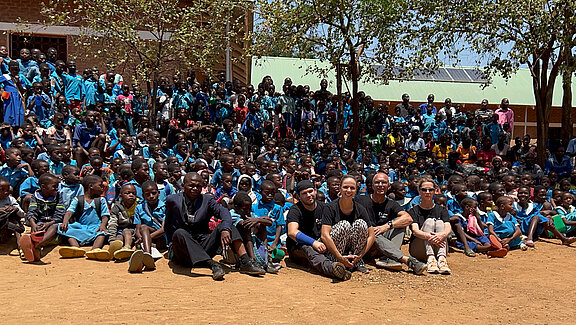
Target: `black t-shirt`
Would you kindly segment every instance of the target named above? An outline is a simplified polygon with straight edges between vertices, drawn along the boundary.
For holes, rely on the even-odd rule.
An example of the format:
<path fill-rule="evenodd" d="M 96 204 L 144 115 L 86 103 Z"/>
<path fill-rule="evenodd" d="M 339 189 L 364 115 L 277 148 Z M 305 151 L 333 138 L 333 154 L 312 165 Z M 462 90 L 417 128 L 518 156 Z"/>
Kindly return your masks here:
<path fill-rule="evenodd" d="M 317 202 L 317 206 L 315 210 L 311 211 L 305 208 L 303 204 L 300 202 L 290 208 L 286 217 L 286 223 L 296 222 L 299 226 L 299 231 L 314 239 L 319 239 L 321 235 L 321 230 L 322 218 L 326 208 L 326 204 L 321 202 Z M 290 251 L 298 245 L 295 241 L 288 237 L 287 242 L 287 249 Z"/>
<path fill-rule="evenodd" d="M 447 209 L 439 205 L 435 205 L 432 209 L 427 210 L 420 207 L 420 205 L 416 205 L 407 211 L 413 217 L 413 223 L 417 223 L 420 229 L 421 229 L 425 221 L 430 218 L 443 221 L 444 222 L 450 222 L 450 218 Z"/>
<path fill-rule="evenodd" d="M 377 203 L 373 201 L 369 195 L 362 195 L 355 198 L 355 201 L 365 207 L 371 219 L 373 224 L 376 226 L 384 225 L 389 221 L 393 220 L 397 218 L 399 213 L 403 211 L 403 210 L 397 202 L 393 201 L 388 198 L 382 203 Z"/>
<path fill-rule="evenodd" d="M 352 213 L 348 215 L 344 214 L 341 210 L 339 206 L 339 198 L 338 200 L 333 201 L 327 205 L 327 210 L 322 219 L 322 225 L 326 225 L 333 226 L 339 222 L 343 220 L 350 222 L 350 224 L 354 223 L 356 220 L 361 219 L 365 220 L 369 227 L 373 226 L 373 222 L 371 220 L 365 207 L 360 204 L 355 203 Z"/>

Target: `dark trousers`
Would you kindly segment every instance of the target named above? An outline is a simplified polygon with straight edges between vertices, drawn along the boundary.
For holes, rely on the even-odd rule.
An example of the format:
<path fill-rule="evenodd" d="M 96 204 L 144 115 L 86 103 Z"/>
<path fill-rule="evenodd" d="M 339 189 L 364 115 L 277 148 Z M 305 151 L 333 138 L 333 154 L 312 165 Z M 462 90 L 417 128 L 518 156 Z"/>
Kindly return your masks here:
<path fill-rule="evenodd" d="M 192 234 L 184 229 L 179 229 L 174 232 L 172 240 L 172 244 L 173 260 L 177 263 L 183 266 L 190 267 L 207 262 L 210 260 L 221 251 L 221 236 L 220 234 L 222 230 L 221 223 L 209 234 Z M 241 240 L 241 236 L 236 228 L 232 226 L 230 230 L 232 241 Z"/>
<path fill-rule="evenodd" d="M 290 258 L 294 263 L 310 267 L 315 271 L 325 276 L 332 276 L 332 270 L 333 272 L 332 264 L 333 262 L 328 259 L 325 254 L 320 253 L 313 249 L 313 247 L 309 245 L 302 245 L 290 251 Z"/>

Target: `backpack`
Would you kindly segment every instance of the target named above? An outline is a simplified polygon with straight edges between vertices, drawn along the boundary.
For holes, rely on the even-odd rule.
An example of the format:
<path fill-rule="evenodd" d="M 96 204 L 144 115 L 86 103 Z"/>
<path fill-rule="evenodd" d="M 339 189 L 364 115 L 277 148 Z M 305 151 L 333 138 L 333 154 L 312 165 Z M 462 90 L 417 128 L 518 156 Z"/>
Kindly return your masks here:
<path fill-rule="evenodd" d="M 70 220 L 70 223 L 76 222 L 79 220 L 83 213 L 85 204 L 85 200 L 83 195 L 77 197 L 78 203 L 74 212 Z M 98 197 L 94 199 L 95 207 L 98 218 L 101 219 L 101 197 Z"/>

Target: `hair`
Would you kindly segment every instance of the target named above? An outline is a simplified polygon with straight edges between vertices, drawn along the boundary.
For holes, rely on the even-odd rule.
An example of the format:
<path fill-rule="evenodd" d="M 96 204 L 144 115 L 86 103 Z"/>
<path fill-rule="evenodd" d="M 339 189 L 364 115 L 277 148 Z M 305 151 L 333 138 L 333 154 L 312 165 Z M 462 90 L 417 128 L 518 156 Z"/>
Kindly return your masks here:
<path fill-rule="evenodd" d="M 134 173 L 135 172 L 141 168 L 143 164 L 147 163 L 148 162 L 144 159 L 135 159 L 131 164 L 131 169 Z"/>
<path fill-rule="evenodd" d="M 181 168 L 179 164 L 171 163 L 173 164 L 169 164 L 167 168 L 168 168 L 168 172 L 171 173 L 172 173 L 177 170 L 180 170 Z"/>
<path fill-rule="evenodd" d="M 490 184 L 488 189 L 490 193 L 491 194 L 492 194 L 496 191 L 499 186 L 503 186 L 504 185 L 499 182 L 494 182 Z"/>
<path fill-rule="evenodd" d="M 261 184 L 260 186 L 261 190 L 266 186 L 267 187 L 272 187 L 272 188 L 276 189 L 276 185 L 272 181 L 268 180 L 264 180 Z"/>
<path fill-rule="evenodd" d="M 59 182 L 60 180 L 57 176 L 50 173 L 43 173 L 38 179 L 38 183 L 40 186 L 52 183 L 53 182 Z"/>
<path fill-rule="evenodd" d="M 38 171 L 43 163 L 49 164 L 44 160 L 40 159 L 35 159 L 31 162 L 30 166 L 33 171 Z"/>
<path fill-rule="evenodd" d="M 86 191 L 92 186 L 99 183 L 103 182 L 102 178 L 98 176 L 94 175 L 88 175 L 84 177 L 82 183 L 83 186 L 85 191 Z"/>
<path fill-rule="evenodd" d="M 435 184 L 432 178 L 430 177 L 422 177 L 418 183 L 418 188 L 421 188 L 423 183 L 429 183 L 427 182 Z"/>
<path fill-rule="evenodd" d="M 65 165 L 62 169 L 62 175 L 67 174 L 73 173 L 80 170 L 78 166 L 72 165 Z"/>
<path fill-rule="evenodd" d="M 224 173 L 221 175 L 221 179 L 223 179 L 225 177 L 233 177 L 231 173 Z"/>
<path fill-rule="evenodd" d="M 154 188 L 158 189 L 157 183 L 151 180 L 147 180 L 149 181 L 145 181 L 141 186 L 142 190 L 144 190 L 150 188 Z"/>
<path fill-rule="evenodd" d="M 460 203 L 460 204 L 462 207 L 467 206 L 472 206 L 472 205 L 477 203 L 477 201 L 472 198 L 468 197 L 465 197 Z"/>
<path fill-rule="evenodd" d="M 491 198 L 491 193 L 487 192 L 482 192 L 477 195 L 477 200 L 478 202 L 487 200 L 490 196 Z"/>
<path fill-rule="evenodd" d="M 2 176 L 0 176 L 0 184 L 9 184 L 7 185 L 11 184 L 9 182 L 9 180 Z"/>
<path fill-rule="evenodd" d="M 103 164 L 104 160 L 101 156 L 94 156 L 90 158 L 90 163 L 91 165 L 96 163 L 101 162 L 102 162 Z"/>
<path fill-rule="evenodd" d="M 130 180 L 134 177 L 134 173 L 133 173 L 131 168 L 126 166 L 122 166 L 124 167 L 120 167 L 118 173 L 121 179 L 124 180 Z"/>
<path fill-rule="evenodd" d="M 495 203 L 495 204 L 498 208 L 501 204 L 506 204 L 504 203 L 512 201 L 514 200 L 510 197 L 506 196 L 500 196 Z"/>
<path fill-rule="evenodd" d="M 447 197 L 446 196 L 442 194 L 439 194 L 434 196 L 434 203 L 439 204 L 438 202 L 443 199 L 446 200 L 447 200 Z"/>
<path fill-rule="evenodd" d="M 241 191 L 236 193 L 233 199 L 233 202 L 234 206 L 238 206 L 247 202 L 252 203 L 252 199 L 250 197 L 246 192 Z"/>

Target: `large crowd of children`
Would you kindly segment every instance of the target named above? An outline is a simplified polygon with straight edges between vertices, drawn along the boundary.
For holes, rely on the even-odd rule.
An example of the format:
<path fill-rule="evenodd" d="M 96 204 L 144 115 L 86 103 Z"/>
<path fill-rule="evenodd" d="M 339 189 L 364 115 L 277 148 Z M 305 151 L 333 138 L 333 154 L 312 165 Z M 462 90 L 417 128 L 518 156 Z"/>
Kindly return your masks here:
<path fill-rule="evenodd" d="M 303 247 L 311 267 L 326 275 L 345 280 L 353 270 L 368 272 L 364 262 L 395 271 L 402 261 L 419 274 L 423 272 L 450 274 L 446 254 L 448 245 L 468 256 L 504 257 L 510 249 L 528 250 L 542 237 L 555 238 L 568 245 L 576 241 L 576 214 L 574 203 L 576 192 L 576 170 L 572 162 L 576 153 L 576 138 L 567 143 L 550 141 L 544 166 L 537 165 L 536 151 L 529 135 L 513 138 L 514 114 L 506 97 L 494 112 L 486 99 L 476 111 L 464 111 L 447 97 L 442 107 L 436 107 L 432 93 L 426 103 L 413 107 L 408 94 L 402 95 L 402 102 L 392 109 L 360 92 L 360 136 L 358 150 L 350 151 L 350 131 L 353 124 L 349 93 L 340 98 L 328 91 L 328 81 L 320 80 L 320 89 L 312 91 L 309 85 L 294 85 L 288 77 L 278 89 L 271 77 L 265 77 L 255 86 L 226 81 L 221 73 L 214 80 L 200 83 L 190 76 L 161 77 L 156 94 L 146 94 L 136 84 L 129 85 L 112 68 L 102 74 L 95 66 L 78 73 L 75 62 L 57 60 L 57 50 L 20 49 L 19 58 L 9 58 L 6 48 L 0 45 L 0 87 L 3 122 L 0 128 L 0 239 L 5 242 L 15 235 L 20 259 L 31 262 L 40 261 L 50 245 L 59 245 L 60 257 L 127 261 L 129 272 L 153 271 L 157 258 L 174 258 L 175 228 L 172 221 L 165 232 L 177 194 L 187 219 L 186 231 L 196 232 L 194 204 L 199 205 L 194 183 L 200 181 L 200 194 L 209 196 L 222 212 L 209 203 L 207 211 L 219 211 L 211 216 L 206 232 L 217 231 L 221 234 L 219 250 L 209 249 L 208 256 L 223 255 L 225 263 L 238 264 L 249 274 L 277 273 L 286 253 L 296 262 L 292 247 Z M 372 248 L 410 241 L 410 255 L 380 253 Z M 224 278 L 221 269 L 210 260 L 215 280 Z M 386 208 L 378 205 L 381 196 L 391 203 Z M 315 220 L 304 208 L 313 211 L 321 204 Z M 385 236 L 394 228 L 401 230 L 394 232 L 394 240 Z M 338 102 L 343 101 L 343 114 L 338 115 Z M 152 105 L 158 114 L 150 116 Z"/>

